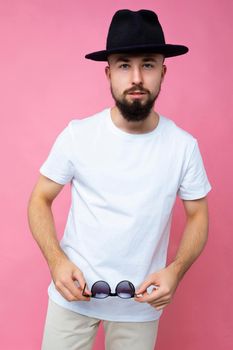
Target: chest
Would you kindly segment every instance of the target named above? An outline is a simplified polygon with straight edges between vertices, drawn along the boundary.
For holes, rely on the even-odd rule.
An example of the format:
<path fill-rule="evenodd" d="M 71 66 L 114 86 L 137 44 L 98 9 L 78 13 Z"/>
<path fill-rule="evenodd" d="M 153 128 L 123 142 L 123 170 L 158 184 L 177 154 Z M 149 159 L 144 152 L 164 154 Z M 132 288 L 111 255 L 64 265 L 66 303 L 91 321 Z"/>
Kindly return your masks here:
<path fill-rule="evenodd" d="M 76 178 L 79 184 L 98 192 L 118 195 L 131 196 L 142 194 L 143 198 L 153 197 L 162 193 L 166 193 L 171 194 L 177 191 L 182 165 L 180 158 L 175 154 L 173 149 L 165 145 L 162 148 L 151 143 L 142 145 L 138 144 L 118 145 L 111 144 L 111 148 L 107 145 L 98 145 L 98 147 L 89 147 L 84 157 L 78 157 L 76 164 Z"/>

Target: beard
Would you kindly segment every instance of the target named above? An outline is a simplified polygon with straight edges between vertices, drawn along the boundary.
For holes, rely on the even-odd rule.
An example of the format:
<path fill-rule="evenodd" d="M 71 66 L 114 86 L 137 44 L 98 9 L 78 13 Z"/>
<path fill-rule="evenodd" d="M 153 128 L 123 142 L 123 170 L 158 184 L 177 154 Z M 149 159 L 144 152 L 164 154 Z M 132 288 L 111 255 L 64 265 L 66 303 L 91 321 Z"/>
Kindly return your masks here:
<path fill-rule="evenodd" d="M 152 96 L 150 92 L 147 90 L 143 89 L 140 87 L 135 87 L 132 89 L 127 91 L 124 95 L 122 99 L 118 99 L 115 95 L 111 85 L 111 92 L 112 96 L 115 101 L 116 105 L 120 111 L 123 117 L 128 121 L 139 121 L 144 120 L 147 118 L 151 111 L 157 98 L 158 98 L 161 89 L 161 85 L 160 83 L 159 89 L 156 95 Z M 137 91 L 146 92 L 148 96 L 147 100 L 143 103 L 140 99 L 133 99 L 132 101 L 128 101 L 125 96 L 127 94 L 134 91 Z"/>

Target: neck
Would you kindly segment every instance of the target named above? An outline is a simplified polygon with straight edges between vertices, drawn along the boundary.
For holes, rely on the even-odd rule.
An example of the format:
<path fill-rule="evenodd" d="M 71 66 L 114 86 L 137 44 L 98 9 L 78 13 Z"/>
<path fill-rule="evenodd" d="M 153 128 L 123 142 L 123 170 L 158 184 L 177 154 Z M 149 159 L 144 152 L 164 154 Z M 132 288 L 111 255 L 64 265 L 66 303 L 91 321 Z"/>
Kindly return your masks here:
<path fill-rule="evenodd" d="M 157 127 L 159 120 L 159 116 L 157 112 L 155 112 L 152 108 L 147 118 L 143 120 L 139 121 L 129 121 L 124 118 L 121 113 L 117 106 L 115 106 L 111 108 L 111 117 L 113 122 L 116 126 L 124 131 L 131 133 L 137 133 L 135 134 L 141 133 L 145 133 L 149 132 L 153 130 Z"/>

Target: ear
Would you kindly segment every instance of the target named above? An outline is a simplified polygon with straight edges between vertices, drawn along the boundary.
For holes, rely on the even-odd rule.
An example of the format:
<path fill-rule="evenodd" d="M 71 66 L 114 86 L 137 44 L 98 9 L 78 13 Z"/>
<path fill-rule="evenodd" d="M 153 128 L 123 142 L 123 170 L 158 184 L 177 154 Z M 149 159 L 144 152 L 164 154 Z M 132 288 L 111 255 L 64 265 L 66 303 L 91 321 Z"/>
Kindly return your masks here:
<path fill-rule="evenodd" d="M 111 67 L 107 66 L 105 68 L 105 73 L 108 80 L 109 82 L 111 74 L 110 72 L 110 68 Z"/>
<path fill-rule="evenodd" d="M 162 80 L 163 81 L 167 71 L 167 66 L 163 64 L 161 76 Z"/>

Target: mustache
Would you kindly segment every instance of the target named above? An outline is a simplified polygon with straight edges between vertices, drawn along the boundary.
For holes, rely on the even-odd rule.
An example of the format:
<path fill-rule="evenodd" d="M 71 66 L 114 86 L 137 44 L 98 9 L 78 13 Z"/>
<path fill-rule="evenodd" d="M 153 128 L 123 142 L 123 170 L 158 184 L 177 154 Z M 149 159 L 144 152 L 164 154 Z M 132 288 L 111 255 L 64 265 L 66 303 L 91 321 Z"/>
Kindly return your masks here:
<path fill-rule="evenodd" d="M 125 94 L 132 93 L 136 91 L 138 91 L 144 93 L 149 93 L 149 91 L 141 88 L 142 87 L 133 87 L 133 88 L 126 91 Z"/>

